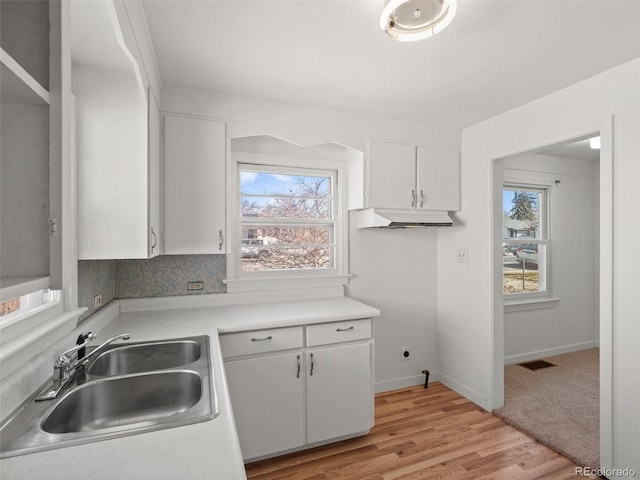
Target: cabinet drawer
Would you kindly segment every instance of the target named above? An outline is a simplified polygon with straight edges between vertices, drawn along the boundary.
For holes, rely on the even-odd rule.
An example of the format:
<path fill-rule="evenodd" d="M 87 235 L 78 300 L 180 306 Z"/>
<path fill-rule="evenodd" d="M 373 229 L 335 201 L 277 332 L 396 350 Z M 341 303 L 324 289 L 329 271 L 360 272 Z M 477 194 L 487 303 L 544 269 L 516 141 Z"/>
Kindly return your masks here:
<path fill-rule="evenodd" d="M 289 349 L 299 348 L 303 346 L 303 326 L 295 327 L 273 329 L 259 330 L 227 334 L 220 335 L 220 341 L 223 357 L 230 357 L 270 352 Z"/>
<path fill-rule="evenodd" d="M 307 346 L 314 346 L 372 338 L 372 330 L 371 319 L 356 320 L 313 325 L 307 326 Z"/>

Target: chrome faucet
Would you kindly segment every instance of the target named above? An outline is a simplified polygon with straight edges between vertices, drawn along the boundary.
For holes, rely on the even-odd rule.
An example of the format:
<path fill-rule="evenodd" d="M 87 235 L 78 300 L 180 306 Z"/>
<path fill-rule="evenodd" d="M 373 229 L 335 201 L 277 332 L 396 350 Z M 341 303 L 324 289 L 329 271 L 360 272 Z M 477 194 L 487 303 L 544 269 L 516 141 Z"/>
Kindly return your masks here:
<path fill-rule="evenodd" d="M 91 358 L 98 354 L 107 346 L 111 343 L 119 339 L 126 340 L 130 339 L 130 333 L 121 333 L 110 338 L 91 351 L 89 354 L 85 355 L 85 349 L 88 343 L 97 338 L 96 334 L 89 332 L 79 336 L 76 345 L 62 353 L 55 362 L 51 389 L 48 389 L 44 394 L 37 396 L 36 401 L 51 400 L 57 398 L 62 391 L 75 379 L 81 368 L 85 366 Z"/>

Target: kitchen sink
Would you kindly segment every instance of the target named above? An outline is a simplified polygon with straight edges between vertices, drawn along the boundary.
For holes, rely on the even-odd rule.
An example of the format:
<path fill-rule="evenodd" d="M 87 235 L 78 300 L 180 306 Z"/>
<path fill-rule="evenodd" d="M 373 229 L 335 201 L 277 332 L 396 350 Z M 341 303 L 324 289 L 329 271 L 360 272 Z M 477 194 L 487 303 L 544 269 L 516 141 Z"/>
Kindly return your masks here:
<path fill-rule="evenodd" d="M 35 401 L 42 393 L 52 389 L 50 380 L 2 423 L 0 427 L 0 459 L 18 455 L 186 425 L 212 419 L 219 414 L 208 336 L 192 337 L 113 345 L 98 355 L 62 394 L 53 400 Z"/>
<path fill-rule="evenodd" d="M 87 366 L 86 371 L 88 375 L 106 376 L 123 375 L 155 370 L 186 366 L 198 360 L 201 356 L 201 347 L 199 342 L 191 340 L 181 340 L 179 341 L 169 341 L 116 346 L 107 350 L 101 354 Z"/>
<path fill-rule="evenodd" d="M 65 433 L 90 431 L 130 425 L 141 422 L 158 421 L 181 414 L 195 406 L 202 396 L 202 382 L 199 375 L 192 371 L 171 371 L 112 378 L 87 383 L 72 390 L 60 399 L 42 422 L 42 430 L 49 433 Z"/>

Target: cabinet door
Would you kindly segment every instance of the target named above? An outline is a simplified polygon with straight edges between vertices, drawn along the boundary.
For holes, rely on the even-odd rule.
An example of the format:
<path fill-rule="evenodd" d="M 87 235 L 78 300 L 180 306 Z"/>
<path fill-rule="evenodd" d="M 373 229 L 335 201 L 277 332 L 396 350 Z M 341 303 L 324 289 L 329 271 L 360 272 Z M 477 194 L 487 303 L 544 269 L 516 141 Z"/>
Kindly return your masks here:
<path fill-rule="evenodd" d="M 149 257 L 157 256 L 160 252 L 160 215 L 160 118 L 159 107 L 151 89 L 149 87 L 148 92 L 148 141 L 149 169 L 148 181 L 149 185 L 148 189 L 149 195 L 148 203 L 149 227 L 149 244 L 148 253 Z"/>
<path fill-rule="evenodd" d="M 455 211 L 460 210 L 460 167 L 459 152 L 455 151 L 423 147 L 417 148 L 418 208 L 428 210 Z"/>
<path fill-rule="evenodd" d="M 302 352 L 295 352 L 280 355 L 225 361 L 225 368 L 231 401 L 244 460 L 272 454 L 301 446 L 305 443 L 303 398 L 304 374 Z"/>
<path fill-rule="evenodd" d="M 226 247 L 224 242 L 225 218 L 226 126 L 224 122 L 208 119 L 179 116 L 165 116 L 165 226 L 165 243 L 164 250 L 166 254 L 208 254 L 225 253 Z"/>
<path fill-rule="evenodd" d="M 108 259 L 147 258 L 149 250 L 148 205 L 149 194 L 148 161 L 148 99 L 141 93 L 135 74 L 78 64 L 73 70 L 76 101 L 77 123 L 77 177 L 78 259 Z"/>
<path fill-rule="evenodd" d="M 416 147 L 412 145 L 393 143 L 370 141 L 369 144 L 367 166 L 367 181 L 366 206 L 391 209 L 406 209 L 415 208 L 416 182 Z"/>
<path fill-rule="evenodd" d="M 307 444 L 356 433 L 368 431 L 373 425 L 373 393 L 371 343 L 367 343 L 317 349 L 307 352 Z"/>

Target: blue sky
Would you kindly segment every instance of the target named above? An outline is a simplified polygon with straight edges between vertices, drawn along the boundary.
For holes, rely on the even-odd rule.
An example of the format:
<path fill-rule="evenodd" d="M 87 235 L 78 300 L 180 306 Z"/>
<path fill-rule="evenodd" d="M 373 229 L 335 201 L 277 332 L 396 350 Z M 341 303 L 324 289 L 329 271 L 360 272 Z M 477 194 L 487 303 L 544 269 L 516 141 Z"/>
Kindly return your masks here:
<path fill-rule="evenodd" d="M 511 190 L 503 190 L 503 211 L 506 212 L 510 212 L 513 202 L 515 191 Z"/>
<path fill-rule="evenodd" d="M 241 174 L 240 184 L 242 193 L 248 193 L 259 194 L 277 192 L 285 193 L 294 186 L 295 177 L 288 175 L 264 173 L 243 171 Z"/>
<path fill-rule="evenodd" d="M 241 192 L 247 194 L 262 194 L 277 193 L 286 194 L 297 191 L 296 180 L 302 176 L 294 175 L 280 174 L 246 171 L 242 171 L 240 175 L 240 184 Z M 301 177 L 311 179 L 316 177 Z"/>

